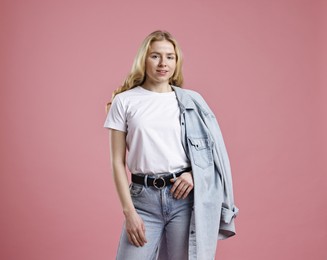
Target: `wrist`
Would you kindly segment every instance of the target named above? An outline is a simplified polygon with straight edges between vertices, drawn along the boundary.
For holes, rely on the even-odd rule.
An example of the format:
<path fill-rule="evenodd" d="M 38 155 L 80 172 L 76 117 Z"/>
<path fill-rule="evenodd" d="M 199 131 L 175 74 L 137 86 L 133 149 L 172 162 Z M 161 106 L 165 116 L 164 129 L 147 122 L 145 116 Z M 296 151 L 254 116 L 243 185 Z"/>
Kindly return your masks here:
<path fill-rule="evenodd" d="M 123 211 L 124 216 L 127 217 L 135 213 L 136 213 L 136 211 L 134 207 L 130 207 L 128 208 L 124 208 Z"/>

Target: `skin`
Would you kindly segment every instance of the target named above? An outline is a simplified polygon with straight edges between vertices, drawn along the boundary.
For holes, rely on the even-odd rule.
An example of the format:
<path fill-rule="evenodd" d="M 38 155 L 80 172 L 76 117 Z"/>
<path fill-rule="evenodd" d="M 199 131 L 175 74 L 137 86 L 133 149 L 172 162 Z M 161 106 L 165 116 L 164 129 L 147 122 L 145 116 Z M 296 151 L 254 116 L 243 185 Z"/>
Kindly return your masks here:
<path fill-rule="evenodd" d="M 168 92 L 172 91 L 172 90 L 169 84 L 169 79 L 173 76 L 176 66 L 176 56 L 175 52 L 174 47 L 169 41 L 163 40 L 165 41 L 156 41 L 151 44 L 148 51 L 145 62 L 145 67 L 146 79 L 142 87 L 148 90 L 156 92 Z"/>
<path fill-rule="evenodd" d="M 129 190 L 129 185 L 126 170 L 126 133 L 114 129 L 110 129 L 109 134 L 113 177 L 125 218 L 125 224 L 129 242 L 137 247 L 142 246 L 147 243 L 144 222 L 137 212 L 132 202 Z M 142 87 L 148 90 L 163 93 L 173 91 L 169 83 L 169 79 L 174 73 L 176 66 L 176 57 L 174 47 L 169 41 L 163 40 L 165 41 L 156 41 L 151 44 L 148 51 L 146 59 L 146 79 Z M 172 184 L 171 192 L 175 199 L 185 199 L 193 188 L 193 178 L 191 172 L 185 172 L 175 180 L 171 179 Z"/>

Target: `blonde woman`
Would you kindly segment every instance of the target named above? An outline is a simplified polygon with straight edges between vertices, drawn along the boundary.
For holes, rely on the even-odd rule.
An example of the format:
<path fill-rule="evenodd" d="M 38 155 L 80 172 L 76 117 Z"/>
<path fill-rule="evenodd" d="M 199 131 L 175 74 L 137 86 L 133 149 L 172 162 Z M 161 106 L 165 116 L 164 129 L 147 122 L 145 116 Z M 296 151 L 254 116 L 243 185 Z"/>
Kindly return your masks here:
<path fill-rule="evenodd" d="M 226 238 L 235 234 L 233 221 L 238 209 L 234 206 L 228 158 L 218 126 L 211 111 L 202 98 L 195 92 L 180 89 L 183 83 L 181 51 L 176 41 L 167 31 L 155 31 L 145 38 L 136 56 L 131 72 L 122 86 L 114 92 L 113 99 L 108 105 L 108 114 L 104 126 L 110 129 L 110 150 L 113 176 L 125 219 L 116 259 L 179 259 L 213 259 L 218 238 Z M 132 175 L 132 183 L 129 185 L 126 171 L 126 163 Z M 203 205 L 208 205 L 210 212 L 205 209 Z M 210 116 L 205 119 L 203 115 Z"/>

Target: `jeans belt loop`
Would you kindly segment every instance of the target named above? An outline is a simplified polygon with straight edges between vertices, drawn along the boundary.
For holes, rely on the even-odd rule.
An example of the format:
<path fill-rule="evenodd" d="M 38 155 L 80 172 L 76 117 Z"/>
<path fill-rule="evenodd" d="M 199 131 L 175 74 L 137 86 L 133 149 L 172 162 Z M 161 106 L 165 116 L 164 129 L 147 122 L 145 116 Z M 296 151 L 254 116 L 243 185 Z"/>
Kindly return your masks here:
<path fill-rule="evenodd" d="M 174 181 L 176 181 L 177 177 L 176 178 L 176 173 L 175 172 L 171 174 L 173 174 Z"/>
<path fill-rule="evenodd" d="M 147 189 L 148 188 L 147 179 L 148 179 L 148 175 L 145 175 L 144 181 L 144 185 Z"/>

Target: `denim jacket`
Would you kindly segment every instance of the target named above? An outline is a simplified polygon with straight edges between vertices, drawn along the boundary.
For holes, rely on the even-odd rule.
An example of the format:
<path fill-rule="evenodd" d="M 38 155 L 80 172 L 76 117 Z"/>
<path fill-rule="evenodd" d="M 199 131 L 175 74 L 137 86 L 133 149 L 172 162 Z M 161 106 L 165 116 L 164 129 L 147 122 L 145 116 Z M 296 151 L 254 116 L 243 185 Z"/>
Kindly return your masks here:
<path fill-rule="evenodd" d="M 189 259 L 211 260 L 215 258 L 216 247 L 218 239 L 225 239 L 235 235 L 234 219 L 238 213 L 238 209 L 234 204 L 231 171 L 229 160 L 222 134 L 215 116 L 200 94 L 191 90 L 186 90 L 178 87 L 174 87 L 175 92 L 178 100 L 181 112 L 182 142 L 187 155 L 191 162 L 194 182 L 194 206 L 191 221 L 189 239 Z"/>

